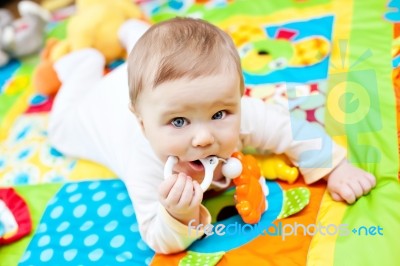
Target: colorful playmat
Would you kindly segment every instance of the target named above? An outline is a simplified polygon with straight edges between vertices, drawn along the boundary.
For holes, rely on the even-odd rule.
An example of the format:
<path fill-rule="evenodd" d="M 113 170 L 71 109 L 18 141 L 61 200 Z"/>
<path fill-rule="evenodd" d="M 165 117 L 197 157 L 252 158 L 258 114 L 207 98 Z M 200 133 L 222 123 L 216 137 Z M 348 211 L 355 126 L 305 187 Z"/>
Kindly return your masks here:
<path fill-rule="evenodd" d="M 398 127 L 400 104 L 400 1 L 288 0 L 283 1 L 247 0 L 136 1 L 144 15 L 154 23 L 179 15 L 206 19 L 228 32 L 233 39 L 241 56 L 246 87 L 245 94 L 281 104 L 289 108 L 293 117 L 304 119 L 326 129 L 335 141 L 347 148 L 349 161 L 375 174 L 378 180 L 376 189 L 350 206 L 332 201 L 322 181 L 307 187 L 300 177 L 293 185 L 283 181 L 265 181 L 270 193 L 267 197 L 269 207 L 257 225 L 245 225 L 237 215 L 226 216 L 233 204 L 233 190 L 205 201 L 213 216 L 215 225 L 224 224 L 228 229 L 225 235 L 214 234 L 193 243 L 187 251 L 172 255 L 155 254 L 140 238 L 133 205 L 122 182 L 109 170 L 92 162 L 65 156 L 49 145 L 46 128 L 53 98 L 36 93 L 32 85 L 32 75 L 39 61 L 39 55 L 12 61 L 0 69 L 0 239 L 7 240 L 0 243 L 0 266 L 23 265 L 242 265 L 250 263 L 256 265 L 399 265 L 400 200 Z M 47 37 L 64 38 L 67 19 L 50 22 L 47 28 Z M 12 240 L 22 233 L 22 238 Z"/>

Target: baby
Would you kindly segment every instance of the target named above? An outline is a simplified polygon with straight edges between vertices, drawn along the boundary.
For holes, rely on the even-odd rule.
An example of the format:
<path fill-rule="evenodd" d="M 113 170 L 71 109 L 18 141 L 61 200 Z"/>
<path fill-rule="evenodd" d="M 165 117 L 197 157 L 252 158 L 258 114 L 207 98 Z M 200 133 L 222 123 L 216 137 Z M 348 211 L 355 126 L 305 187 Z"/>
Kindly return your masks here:
<path fill-rule="evenodd" d="M 202 204 L 203 192 L 200 186 L 204 175 L 204 166 L 198 161 L 212 155 L 226 160 L 235 151 L 250 146 L 262 152 L 284 153 L 298 167 L 308 185 L 323 178 L 327 180 L 327 188 L 334 200 L 352 203 L 367 193 L 376 185 L 374 176 L 350 164 L 345 158 L 345 150 L 333 142 L 326 133 L 306 122 L 291 119 L 288 110 L 280 106 L 265 103 L 258 99 L 243 97 L 244 84 L 239 56 L 231 39 L 226 33 L 205 21 L 187 18 L 176 18 L 148 28 L 138 22 L 129 22 L 121 28 L 119 34 L 128 51 L 136 43 L 125 64 L 103 77 L 104 57 L 92 48 L 73 53 L 61 59 L 55 66 L 63 85 L 55 100 L 50 120 L 49 135 L 52 144 L 64 154 L 88 159 L 104 164 L 114 171 L 124 182 L 133 202 L 142 238 L 154 251 L 162 253 L 172 253 L 184 250 L 202 234 L 188 235 L 188 224 L 209 224 L 211 220 L 210 213 Z M 210 189 L 220 189 L 229 185 L 229 181 L 223 176 L 220 163 L 215 170 Z M 164 179 L 163 169 L 169 155 L 178 158 L 171 174 Z M 138 40 L 137 32 L 145 32 Z"/>

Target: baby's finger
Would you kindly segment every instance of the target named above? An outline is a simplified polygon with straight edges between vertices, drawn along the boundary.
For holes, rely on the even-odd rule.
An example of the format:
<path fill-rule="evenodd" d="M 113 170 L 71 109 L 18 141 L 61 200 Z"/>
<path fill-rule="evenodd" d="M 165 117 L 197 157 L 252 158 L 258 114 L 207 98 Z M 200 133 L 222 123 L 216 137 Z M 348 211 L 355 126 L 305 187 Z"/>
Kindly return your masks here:
<path fill-rule="evenodd" d="M 355 202 L 356 198 L 356 196 L 354 192 L 350 187 L 349 185 L 343 185 L 337 192 L 347 203 L 351 204 Z"/>
<path fill-rule="evenodd" d="M 182 173 L 179 173 L 175 183 L 169 193 L 166 199 L 169 204 L 173 204 L 176 205 L 179 201 L 180 199 L 186 183 L 186 175 Z"/>
<path fill-rule="evenodd" d="M 197 181 L 193 181 L 193 185 L 194 193 L 192 200 L 190 204 L 190 207 L 194 207 L 200 205 L 202 201 L 203 197 L 203 191 L 200 185 Z"/>
<path fill-rule="evenodd" d="M 360 182 L 360 180 L 353 180 L 355 181 L 349 184 L 350 187 L 353 191 L 356 197 L 357 198 L 361 197 L 364 193 L 363 187 L 362 186 Z"/>
<path fill-rule="evenodd" d="M 369 193 L 372 187 L 371 181 L 366 178 L 362 178 L 359 180 L 360 186 L 361 186 L 363 191 L 363 195 L 365 195 Z"/>
<path fill-rule="evenodd" d="M 175 174 L 168 178 L 168 179 L 163 181 L 159 187 L 158 189 L 159 193 L 159 195 L 162 199 L 166 199 L 171 190 L 174 185 L 176 181 L 178 176 Z"/>
<path fill-rule="evenodd" d="M 191 178 L 192 177 L 187 176 L 185 186 L 178 204 L 179 207 L 187 207 L 190 205 L 192 198 L 194 194 L 193 187 L 193 182 Z"/>
<path fill-rule="evenodd" d="M 337 193 L 333 192 L 332 192 L 330 193 L 333 200 L 336 201 L 341 202 L 345 200 Z"/>
<path fill-rule="evenodd" d="M 376 185 L 376 177 L 370 173 L 365 173 L 366 178 L 370 183 L 371 184 L 371 188 L 375 187 Z"/>

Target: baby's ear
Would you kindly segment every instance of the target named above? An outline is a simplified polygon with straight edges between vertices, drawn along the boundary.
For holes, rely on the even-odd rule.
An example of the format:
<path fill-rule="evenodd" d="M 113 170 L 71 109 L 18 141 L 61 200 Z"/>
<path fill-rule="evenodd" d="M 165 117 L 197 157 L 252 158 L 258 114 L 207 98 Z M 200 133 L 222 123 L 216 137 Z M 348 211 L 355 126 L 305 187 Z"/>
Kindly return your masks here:
<path fill-rule="evenodd" d="M 144 133 L 144 129 L 143 120 L 139 113 L 134 107 L 131 102 L 130 104 L 129 102 L 129 110 L 134 114 L 136 118 L 139 123 L 142 130 Z"/>

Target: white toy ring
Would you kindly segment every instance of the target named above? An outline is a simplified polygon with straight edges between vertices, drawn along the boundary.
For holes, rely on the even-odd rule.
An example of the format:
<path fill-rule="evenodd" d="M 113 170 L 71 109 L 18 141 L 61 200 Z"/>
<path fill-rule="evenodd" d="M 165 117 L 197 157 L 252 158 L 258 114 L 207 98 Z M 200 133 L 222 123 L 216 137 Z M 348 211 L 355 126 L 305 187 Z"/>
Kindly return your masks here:
<path fill-rule="evenodd" d="M 240 161 L 237 159 L 232 157 L 227 160 L 221 159 L 216 156 L 210 156 L 199 160 L 203 165 L 205 169 L 205 175 L 201 184 L 200 185 L 204 193 L 208 189 L 213 179 L 213 175 L 214 171 L 220 160 L 227 162 L 223 166 L 222 171 L 225 177 L 232 179 L 240 175 L 242 169 Z M 172 174 L 173 169 L 174 165 L 178 162 L 178 158 L 174 156 L 169 156 L 165 165 L 164 170 L 164 179 L 169 178 Z"/>

